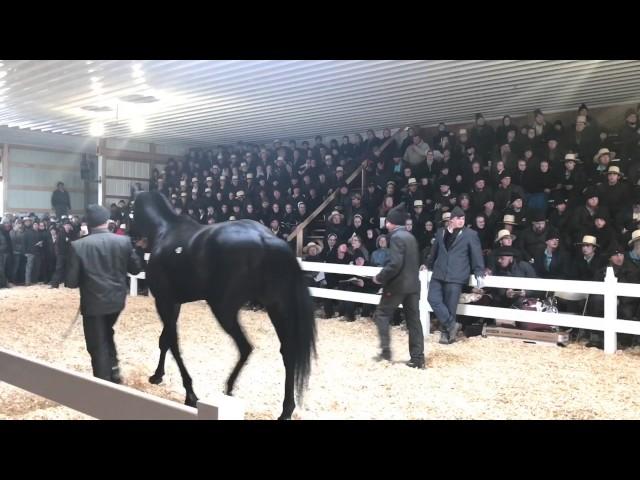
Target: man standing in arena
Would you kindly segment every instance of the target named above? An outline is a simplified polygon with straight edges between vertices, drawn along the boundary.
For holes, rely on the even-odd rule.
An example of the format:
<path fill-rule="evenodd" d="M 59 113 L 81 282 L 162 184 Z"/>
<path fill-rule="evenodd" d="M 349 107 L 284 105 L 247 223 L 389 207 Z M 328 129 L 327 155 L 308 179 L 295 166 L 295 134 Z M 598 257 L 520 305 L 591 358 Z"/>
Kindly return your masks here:
<path fill-rule="evenodd" d="M 402 203 L 389 211 L 386 217 L 386 227 L 389 232 L 390 245 L 389 250 L 389 260 L 380 273 L 373 278 L 374 283 L 383 285 L 383 294 L 374 316 L 380 339 L 381 353 L 376 359 L 391 361 L 390 336 L 390 322 L 397 307 L 402 303 L 405 315 L 409 338 L 410 361 L 406 365 L 410 367 L 423 369 L 425 364 L 424 353 L 424 336 L 419 317 L 419 270 L 420 260 L 419 251 L 416 239 L 404 226 L 408 216 Z"/>
<path fill-rule="evenodd" d="M 463 286 L 467 284 L 472 269 L 477 279 L 484 277 L 485 268 L 480 240 L 477 233 L 473 230 L 465 227 L 465 213 L 460 207 L 455 207 L 451 213 L 451 217 L 448 225 L 438 231 L 427 264 L 427 268 L 433 271 L 428 292 L 428 301 L 441 324 L 441 331 L 440 344 L 449 344 L 455 342 L 457 334 L 462 325 L 456 321 L 456 312 Z"/>
<path fill-rule="evenodd" d="M 116 235 L 108 231 L 109 210 L 98 205 L 91 205 L 87 208 L 86 219 L 92 234 L 71 243 L 68 270 L 65 283 L 68 288 L 80 288 L 80 303 L 87 349 L 90 355 L 94 376 L 116 383 L 121 382 L 115 345 L 113 327 L 125 305 L 127 290 L 127 273 L 138 274 L 141 269 L 141 263 L 133 248 L 129 237 Z"/>

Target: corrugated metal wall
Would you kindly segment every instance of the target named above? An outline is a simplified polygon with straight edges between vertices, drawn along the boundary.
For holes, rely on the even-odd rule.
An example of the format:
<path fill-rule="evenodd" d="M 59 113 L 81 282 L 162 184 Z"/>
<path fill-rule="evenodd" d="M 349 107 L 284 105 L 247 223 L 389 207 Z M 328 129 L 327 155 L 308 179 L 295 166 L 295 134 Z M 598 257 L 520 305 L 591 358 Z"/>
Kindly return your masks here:
<path fill-rule="evenodd" d="M 56 186 L 57 182 L 62 181 L 70 195 L 72 210 L 75 214 L 84 211 L 86 197 L 85 184 L 80 175 L 80 167 L 85 154 L 55 151 L 10 145 L 8 151 L 8 157 L 6 164 L 5 180 L 6 196 L 5 211 L 10 212 L 33 212 L 42 213 L 51 211 L 51 195 Z M 97 201 L 97 185 L 93 183 L 88 192 L 89 196 L 88 201 Z"/>
<path fill-rule="evenodd" d="M 148 143 L 119 139 L 110 139 L 103 141 L 105 172 L 99 172 L 97 166 L 97 140 L 91 138 L 4 128 L 0 127 L 0 153 L 3 157 L 0 166 L 3 176 L 0 180 L 0 214 L 5 212 L 22 213 L 34 212 L 38 213 L 51 212 L 51 195 L 58 181 L 63 181 L 70 194 L 73 213 L 82 214 L 86 203 L 98 203 L 98 182 L 90 182 L 87 186 L 81 179 L 81 162 L 85 154 L 89 161 L 95 162 L 95 179 L 103 176 L 104 200 L 107 205 L 129 196 L 131 183 L 140 181 L 147 190 L 152 168 L 156 167 L 162 170 L 170 156 L 180 157 L 186 151 L 185 147 L 169 145 L 158 146 Z"/>

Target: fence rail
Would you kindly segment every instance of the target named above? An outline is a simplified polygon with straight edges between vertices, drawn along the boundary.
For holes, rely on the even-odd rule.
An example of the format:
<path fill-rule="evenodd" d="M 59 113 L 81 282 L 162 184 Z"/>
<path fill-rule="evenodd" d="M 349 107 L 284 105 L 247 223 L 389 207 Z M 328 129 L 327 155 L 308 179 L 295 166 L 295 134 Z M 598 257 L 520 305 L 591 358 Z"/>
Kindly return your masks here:
<path fill-rule="evenodd" d="M 604 296 L 604 317 L 582 316 L 565 313 L 552 313 L 518 310 L 507 308 L 462 304 L 458 304 L 457 313 L 461 315 L 484 318 L 495 318 L 566 327 L 603 331 L 605 340 L 604 351 L 613 354 L 617 349 L 617 333 L 640 335 L 640 322 L 617 319 L 617 300 L 618 296 L 633 297 L 640 297 L 640 284 L 618 283 L 611 267 L 608 267 L 605 280 L 601 282 L 494 276 L 487 276 L 484 280 L 484 288 L 506 288 Z M 298 257 L 301 268 L 306 271 L 372 277 L 381 271 L 380 267 L 360 266 L 303 261 Z M 311 296 L 361 303 L 378 304 L 381 296 L 376 294 L 310 287 Z M 432 310 L 427 300 L 428 286 L 432 272 L 421 271 L 419 275 L 420 287 L 419 311 L 423 330 L 427 331 L 429 314 Z M 145 278 L 144 272 L 136 276 L 131 276 L 131 295 L 137 295 L 137 278 Z M 470 276 L 469 285 L 476 285 L 476 277 Z"/>
<path fill-rule="evenodd" d="M 605 353 L 614 353 L 617 349 L 617 333 L 640 335 L 640 322 L 617 319 L 617 296 L 640 297 L 640 284 L 618 283 L 611 267 L 608 267 L 604 282 L 584 281 L 556 280 L 533 278 L 490 276 L 483 278 L 484 288 L 505 288 L 594 295 L 604 295 L 604 317 L 583 316 L 566 313 L 553 313 L 529 311 L 467 304 L 459 304 L 457 310 L 458 315 L 485 318 L 495 318 L 557 326 L 603 331 L 605 339 L 604 349 Z M 304 271 L 330 273 L 371 277 L 376 275 L 382 268 L 312 262 L 298 260 Z M 380 295 L 320 288 L 310 288 L 312 296 L 373 304 L 379 303 Z M 433 312 L 427 300 L 428 286 L 432 272 L 420 271 L 420 317 L 424 332 L 427 332 L 428 312 Z M 469 285 L 476 285 L 476 278 L 471 275 Z"/>
<path fill-rule="evenodd" d="M 112 420 L 207 420 L 244 419 L 243 404 L 237 399 L 220 394 L 214 401 L 198 401 L 197 408 L 190 407 L 124 386 L 55 366 L 0 348 L 0 380 L 78 411 L 97 419 Z"/>

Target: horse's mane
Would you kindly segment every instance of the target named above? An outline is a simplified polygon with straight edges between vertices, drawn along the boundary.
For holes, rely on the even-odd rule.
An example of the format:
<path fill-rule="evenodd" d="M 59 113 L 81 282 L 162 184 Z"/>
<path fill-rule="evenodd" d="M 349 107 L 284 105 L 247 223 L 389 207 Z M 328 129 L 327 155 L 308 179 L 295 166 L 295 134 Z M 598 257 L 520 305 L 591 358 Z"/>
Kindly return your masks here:
<path fill-rule="evenodd" d="M 156 234 L 169 228 L 182 221 L 188 220 L 180 217 L 173 209 L 167 198 L 157 192 L 141 192 L 135 196 L 134 222 L 141 227 L 144 232 L 148 235 Z"/>

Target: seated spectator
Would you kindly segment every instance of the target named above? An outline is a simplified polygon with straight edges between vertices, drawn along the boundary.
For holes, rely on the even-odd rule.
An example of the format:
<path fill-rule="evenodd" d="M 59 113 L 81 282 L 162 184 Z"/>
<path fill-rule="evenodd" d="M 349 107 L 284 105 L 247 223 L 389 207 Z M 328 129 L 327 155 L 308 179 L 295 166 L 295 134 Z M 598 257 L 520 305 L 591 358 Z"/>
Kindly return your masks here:
<path fill-rule="evenodd" d="M 546 248 L 538 255 L 534 259 L 534 266 L 536 273 L 540 278 L 557 279 L 567 278 L 569 274 L 570 264 L 570 258 L 568 254 L 563 251 L 559 250 L 560 238 L 560 233 L 553 229 L 549 229 L 545 237 Z"/>
<path fill-rule="evenodd" d="M 339 242 L 345 241 L 349 238 L 348 233 L 348 229 L 344 222 L 344 215 L 337 211 L 333 211 L 328 218 L 328 224 L 326 230 L 327 234 L 331 233 L 335 234 Z"/>
<path fill-rule="evenodd" d="M 349 252 L 352 257 L 354 257 L 357 255 L 362 255 L 367 262 L 369 257 L 369 253 L 362 243 L 362 238 L 354 234 L 349 240 L 350 247 Z"/>
<path fill-rule="evenodd" d="M 308 262 L 324 262 L 323 257 L 320 255 L 322 251 L 322 246 L 314 242 L 310 242 L 302 249 L 303 256 L 302 260 Z M 320 272 L 304 271 L 304 275 L 307 286 L 321 288 L 327 285 L 324 272 Z"/>
<path fill-rule="evenodd" d="M 511 247 L 500 247 L 495 252 L 496 262 L 496 266 L 493 276 L 523 277 L 521 278 L 537 278 L 534 268 L 528 262 L 517 260 L 519 252 Z M 492 294 L 495 306 L 511 308 L 520 300 L 529 297 L 536 297 L 540 296 L 541 292 L 535 291 L 528 291 L 523 289 L 502 288 L 486 289 Z"/>
<path fill-rule="evenodd" d="M 362 276 L 353 276 L 341 280 L 341 290 L 363 293 L 375 293 L 378 289 L 370 277 Z M 371 317 L 375 306 L 371 304 L 352 302 L 342 302 L 343 312 L 343 320 L 350 322 L 355 321 L 355 315 L 356 309 L 360 308 L 362 317 Z M 353 264 L 357 266 L 368 266 L 364 256 L 358 253 L 354 257 Z"/>
<path fill-rule="evenodd" d="M 486 267 L 489 274 L 496 269 L 497 262 L 496 251 L 500 248 L 508 248 L 515 253 L 515 261 L 522 261 L 525 255 L 522 250 L 514 246 L 515 239 L 516 241 L 518 237 L 506 229 L 504 229 L 499 231 L 493 244 L 498 248 L 493 249 L 487 256 L 486 261 Z"/>
<path fill-rule="evenodd" d="M 383 234 L 378 236 L 376 243 L 377 249 L 372 253 L 371 258 L 371 265 L 378 267 L 384 267 L 389 259 L 388 236 Z"/>

